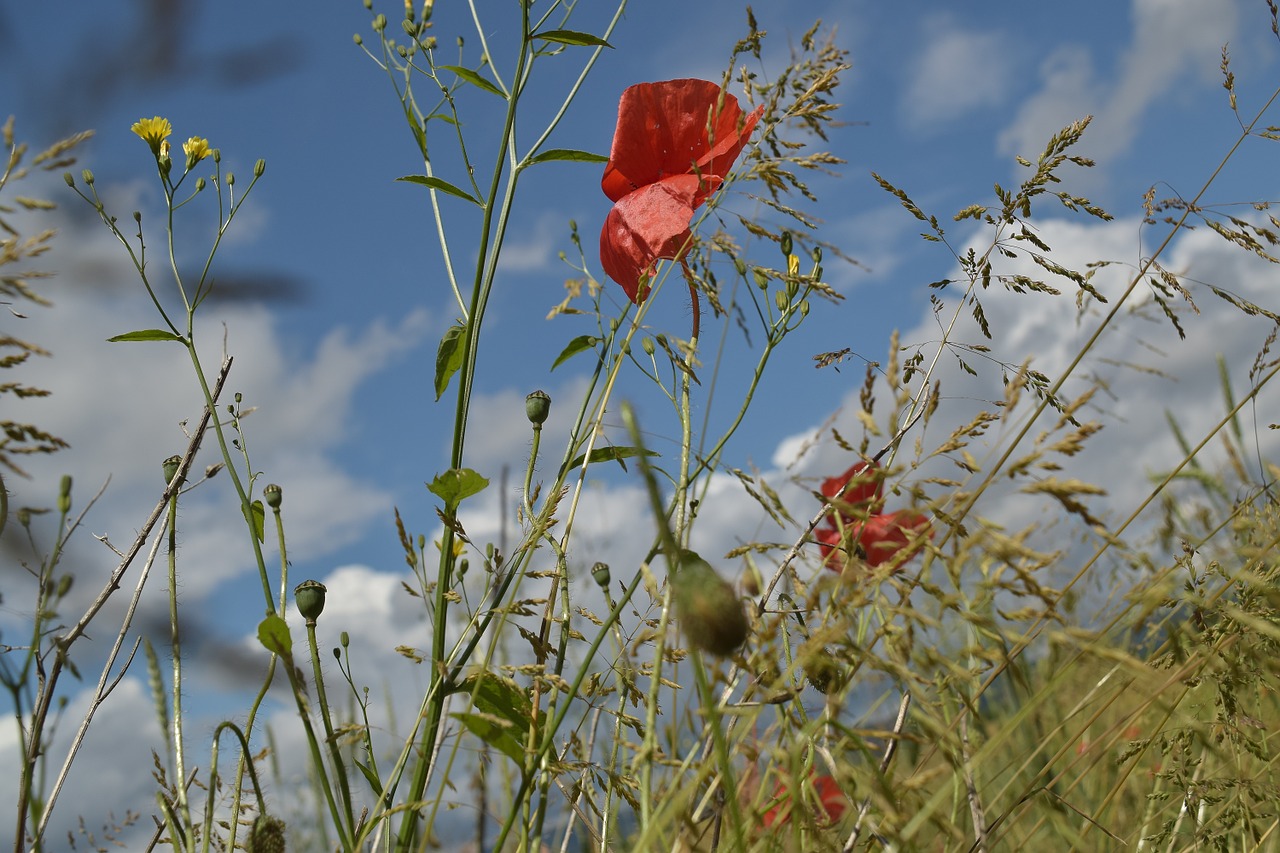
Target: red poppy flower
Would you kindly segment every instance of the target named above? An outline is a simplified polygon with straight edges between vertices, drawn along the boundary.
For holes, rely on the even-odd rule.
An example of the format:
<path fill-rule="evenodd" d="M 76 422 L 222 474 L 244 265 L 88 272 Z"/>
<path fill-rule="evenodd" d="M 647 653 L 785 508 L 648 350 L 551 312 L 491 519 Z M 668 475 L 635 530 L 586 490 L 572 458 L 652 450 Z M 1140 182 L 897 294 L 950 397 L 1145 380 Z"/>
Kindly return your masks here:
<path fill-rule="evenodd" d="M 816 795 L 818 805 L 822 813 L 819 818 L 823 823 L 830 824 L 839 821 L 848 807 L 848 799 L 831 776 L 824 774 L 812 776 L 810 781 Z M 789 820 L 793 810 L 792 793 L 785 782 L 779 786 L 774 795 L 775 805 L 765 813 L 762 824 L 766 827 L 781 826 Z"/>
<path fill-rule="evenodd" d="M 692 78 L 633 85 L 623 92 L 610 156 L 602 180 L 602 190 L 614 203 L 601 232 L 601 263 L 608 276 L 621 285 L 634 304 L 645 299 L 653 266 L 660 258 L 679 260 L 687 249 L 694 210 L 717 190 L 741 152 L 763 112 L 763 106 L 744 114 L 736 99 L 711 82 Z"/>
<path fill-rule="evenodd" d="M 883 475 L 874 462 L 860 461 L 838 476 L 826 479 L 822 486 L 822 494 L 836 505 L 824 528 L 815 531 L 815 538 L 819 543 L 826 567 L 841 573 L 848 562 L 850 549 L 871 568 L 896 561 L 901 565 L 913 557 L 922 547 L 921 533 L 933 537 L 928 516 L 908 510 L 889 513 L 879 512 L 882 504 Z M 914 546 L 907 555 L 898 556 L 914 542 Z"/>

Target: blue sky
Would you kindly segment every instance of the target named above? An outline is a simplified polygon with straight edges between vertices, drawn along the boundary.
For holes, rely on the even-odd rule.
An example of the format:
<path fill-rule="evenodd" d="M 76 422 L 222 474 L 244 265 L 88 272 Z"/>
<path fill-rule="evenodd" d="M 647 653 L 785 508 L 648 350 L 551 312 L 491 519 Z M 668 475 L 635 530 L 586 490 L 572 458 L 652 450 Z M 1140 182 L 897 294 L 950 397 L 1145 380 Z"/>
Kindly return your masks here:
<path fill-rule="evenodd" d="M 244 180 L 260 156 L 268 169 L 219 254 L 215 275 L 237 283 L 236 298 L 211 301 L 203 334 L 207 365 L 216 364 L 224 324 L 236 364 L 229 386 L 259 410 L 245 422 L 255 466 L 283 487 L 294 578 L 315 577 L 344 592 L 330 604 L 330 625 L 363 635 L 371 671 L 403 666 L 390 648 L 420 640 L 423 627 L 397 590 L 402 560 L 391 520 L 396 505 L 413 531 L 435 532 L 434 511 L 423 483 L 446 466 L 452 406 L 432 404 L 434 345 L 455 317 L 423 191 L 393 179 L 422 171 L 387 79 L 351 40 L 358 31 L 372 44 L 369 15 L 358 2 L 288 5 L 239 1 L 214 4 L 106 3 L 76 9 L 37 3 L 0 10 L 0 69 L 8 83 L 0 112 L 16 114 L 18 137 L 37 145 L 88 126 L 98 134 L 80 155 L 120 219 L 141 208 L 158 244 L 159 200 L 145 145 L 127 130 L 140 116 L 166 115 L 177 139 L 203 134 Z M 941 219 L 1020 180 L 1015 155 L 1034 159 L 1053 132 L 1088 113 L 1096 117 L 1077 153 L 1097 159 L 1096 169 L 1066 169 L 1067 190 L 1091 197 L 1117 217 L 1106 225 L 1043 206 L 1042 234 L 1069 261 L 1115 260 L 1099 281 L 1113 289 L 1153 244 L 1140 222 L 1142 193 L 1155 184 L 1159 197 L 1196 192 L 1239 133 L 1217 67 L 1229 43 L 1243 114 L 1251 115 L 1269 96 L 1280 56 L 1264 3 L 1247 0 L 1104 0 L 1062 5 L 804 1 L 755 8 L 768 37 L 764 69 L 776 73 L 809 23 L 820 17 L 851 56 L 830 149 L 847 161 L 837 177 L 818 179 L 822 236 L 862 262 L 855 268 L 827 258 L 827 280 L 847 298 L 837 306 L 817 305 L 802 334 L 786 342 L 726 463 L 766 473 L 799 516 L 811 513 L 813 481 L 850 461 L 821 430 L 825 423 L 850 431 L 862 366 L 814 370 L 813 354 L 845 348 L 883 360 L 891 329 L 913 344 L 936 338 L 926 284 L 956 273 L 947 251 L 919 240 L 919 226 L 869 175 L 880 173 Z M 75 473 L 78 506 L 110 476 L 110 486 L 68 558 L 88 578 L 105 574 L 109 554 L 88 533 L 127 541 L 156 493 L 162 458 L 181 447 L 180 421 L 199 412 L 187 365 L 153 345 L 107 345 L 107 336 L 157 325 L 124 253 L 55 174 L 40 190 L 61 202 L 50 310 L 31 311 L 21 334 L 54 350 L 27 378 L 56 392 L 30 405 L 31 418 L 71 440 L 74 448 L 31 467 L 36 479 L 12 486 L 20 502 L 49 503 L 58 473 Z M 524 394 L 544 387 L 557 403 L 546 441 L 565 428 L 585 374 L 573 363 L 550 373 L 551 360 L 569 338 L 592 331 L 582 320 L 543 318 L 562 297 L 570 218 L 590 251 L 607 210 L 597 166 L 564 164 L 533 173 L 518 199 L 478 383 L 470 464 L 496 480 L 504 462 L 516 484 L 528 443 Z M 1136 503 L 1144 478 L 1173 452 L 1161 412 L 1169 406 L 1193 433 L 1218 417 L 1215 352 L 1225 353 L 1239 387 L 1268 329 L 1204 296 L 1182 345 L 1157 324 L 1136 320 L 1106 339 L 1097 361 L 1154 365 L 1174 380 L 1120 370 L 1102 407 L 1117 425 L 1081 464 L 1101 481 L 1122 465 L 1138 474 L 1107 485 L 1117 510 Z M 632 6 L 551 145 L 608 153 L 619 92 L 634 82 L 690 76 L 717 80 L 746 16 L 738 4 L 654 1 Z M 184 597 L 208 638 L 199 652 L 215 687 L 200 698 L 230 713 L 244 705 L 235 673 L 261 606 L 225 477 L 192 494 L 183 519 Z M 1014 299 L 994 292 L 986 306 L 1007 362 L 1035 355 L 1049 371 L 1064 364 L 1087 327 L 1066 300 Z M 1274 272 L 1201 229 L 1176 243 L 1165 266 L 1279 309 Z M 648 537 L 631 522 L 641 510 L 634 483 L 607 478 L 596 486 L 582 519 L 582 563 L 635 560 Z M 132 747 L 142 769 L 122 776 L 115 808 L 148 803 L 145 745 L 155 740 L 135 724 L 150 702 L 136 683 L 80 761 L 101 768 Z M 729 478 L 715 483 L 697 534 L 705 551 L 722 553 L 747 537 L 779 538 Z M 1276 197 L 1271 144 L 1248 142 L 1215 186 L 1210 201 L 1236 203 Z M 975 401 L 997 396 L 994 373 L 970 380 L 949 367 L 942 373 L 958 424 Z M 434 18 L 441 43 L 466 35 L 465 64 L 474 64 L 478 48 L 465 6 L 441 0 Z M 478 93 L 463 104 L 468 138 L 482 141 L 501 115 Z M 483 20 L 500 70 L 514 12 L 504 3 Z M 468 521 L 472 536 L 497 535 L 494 488 Z M 0 622 L 7 633 L 21 618 L 21 595 L 6 573 Z M 671 292 L 655 323 L 687 324 L 685 297 Z M 538 84 L 561 90 L 577 65 L 549 62 Z M 604 4 L 584 4 L 575 29 L 600 30 Z M 967 222 L 948 228 L 958 248 L 981 237 Z M 198 211 L 189 223 L 192 253 L 202 238 Z M 7 729 L 0 733 L 0 755 L 14 747 Z"/>

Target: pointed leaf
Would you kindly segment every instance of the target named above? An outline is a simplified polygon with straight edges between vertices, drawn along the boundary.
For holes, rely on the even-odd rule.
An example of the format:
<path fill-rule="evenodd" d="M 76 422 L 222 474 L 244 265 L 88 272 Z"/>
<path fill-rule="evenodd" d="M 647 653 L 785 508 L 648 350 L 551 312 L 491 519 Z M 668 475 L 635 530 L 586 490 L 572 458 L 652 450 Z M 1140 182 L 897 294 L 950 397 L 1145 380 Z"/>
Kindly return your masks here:
<path fill-rule="evenodd" d="M 656 451 L 635 447 L 609 446 L 594 449 L 584 457 L 580 455 L 569 463 L 565 471 L 570 471 L 584 463 L 584 459 L 587 464 L 604 461 L 618 461 L 623 470 L 627 470 L 624 459 L 642 455 L 653 457 L 660 456 Z"/>
<path fill-rule="evenodd" d="M 408 175 L 395 179 L 398 181 L 411 182 L 429 187 L 469 201 L 483 208 L 484 204 L 467 192 L 453 184 L 434 176 L 414 175 Z"/>
<path fill-rule="evenodd" d="M 540 39 L 551 42 L 573 45 L 613 47 L 604 39 L 589 33 L 562 29 L 557 29 L 533 34 L 533 38 Z"/>
<path fill-rule="evenodd" d="M 286 657 L 291 656 L 291 648 L 292 638 L 285 620 L 278 615 L 273 614 L 266 617 L 258 626 L 258 637 L 263 646 L 270 652 Z"/>
<path fill-rule="evenodd" d="M 513 733 L 512 728 L 492 717 L 480 714 L 464 713 L 453 713 L 452 716 L 459 721 L 482 741 L 499 750 L 508 756 L 519 765 L 523 765 L 524 757 L 524 749 Z"/>
<path fill-rule="evenodd" d="M 170 341 L 185 342 L 183 337 L 168 331 L 156 329 L 150 329 L 131 332 L 108 338 L 108 342 L 141 341 Z"/>
<path fill-rule="evenodd" d="M 449 383 L 450 378 L 461 367 L 465 353 L 462 346 L 464 342 L 466 329 L 462 321 L 458 321 L 447 330 L 439 345 L 436 360 L 436 370 L 434 382 L 437 401 L 441 398 Z"/>
<path fill-rule="evenodd" d="M 593 348 L 601 339 L 591 335 L 583 335 L 575 338 L 565 347 L 556 359 L 552 366 L 552 371 L 561 364 L 580 352 Z"/>
<path fill-rule="evenodd" d="M 551 161 L 568 161 L 602 163 L 609 161 L 607 156 L 585 151 L 573 149 L 548 149 L 528 159 L 527 165 Z"/>
<path fill-rule="evenodd" d="M 473 696 L 474 707 L 482 713 L 498 716 L 517 726 L 523 727 L 527 726 L 532 716 L 532 706 L 528 695 L 512 680 L 491 672 L 483 672 L 465 677 L 450 693 Z"/>
<path fill-rule="evenodd" d="M 369 784 L 375 796 L 381 797 L 383 790 L 381 782 L 376 773 L 369 767 L 357 760 L 353 761 Z"/>
<path fill-rule="evenodd" d="M 245 518 L 249 523 L 255 535 L 260 543 L 265 542 L 265 509 L 261 500 L 255 500 L 245 512 Z"/>
<path fill-rule="evenodd" d="M 454 514 L 461 501 L 482 491 L 489 484 L 488 480 L 473 470 L 463 468 L 449 470 L 437 475 L 427 486 L 430 491 L 445 502 L 447 513 Z"/>
<path fill-rule="evenodd" d="M 439 65 L 436 69 L 451 71 L 467 82 L 496 95 L 506 100 L 506 96 L 500 89 L 473 70 L 464 67 L 452 65 Z"/>

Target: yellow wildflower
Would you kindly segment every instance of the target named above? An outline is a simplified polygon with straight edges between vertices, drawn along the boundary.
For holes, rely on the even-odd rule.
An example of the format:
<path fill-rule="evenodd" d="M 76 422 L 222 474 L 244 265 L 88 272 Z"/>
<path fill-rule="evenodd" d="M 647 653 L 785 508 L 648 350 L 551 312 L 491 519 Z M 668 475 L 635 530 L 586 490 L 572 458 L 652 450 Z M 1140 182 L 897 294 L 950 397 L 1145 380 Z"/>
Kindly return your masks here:
<path fill-rule="evenodd" d="M 186 168 L 189 170 L 197 163 L 209 155 L 211 150 L 207 139 L 193 136 L 189 138 L 187 142 L 183 144 L 183 150 L 186 156 Z"/>
<path fill-rule="evenodd" d="M 149 119 L 145 118 L 140 119 L 131 126 L 131 130 L 149 144 L 153 152 L 159 157 L 161 143 L 171 134 L 172 128 L 169 120 L 158 116 Z"/>

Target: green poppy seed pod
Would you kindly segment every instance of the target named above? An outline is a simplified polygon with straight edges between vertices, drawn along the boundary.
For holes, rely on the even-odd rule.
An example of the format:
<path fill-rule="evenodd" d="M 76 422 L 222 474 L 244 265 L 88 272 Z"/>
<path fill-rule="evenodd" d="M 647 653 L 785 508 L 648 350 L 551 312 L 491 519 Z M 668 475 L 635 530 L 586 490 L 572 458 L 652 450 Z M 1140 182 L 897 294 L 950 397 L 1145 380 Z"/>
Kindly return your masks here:
<path fill-rule="evenodd" d="M 70 512 L 71 506 L 71 499 L 72 477 L 69 475 L 63 475 L 61 479 L 58 501 L 58 508 L 60 513 L 64 515 Z"/>
<path fill-rule="evenodd" d="M 791 233 L 788 231 L 784 231 L 781 237 L 780 243 L 782 255 L 786 258 L 792 254 L 793 244 L 793 239 Z"/>
<path fill-rule="evenodd" d="M 530 423 L 540 427 L 548 418 L 551 404 L 551 398 L 547 393 L 541 390 L 537 390 L 526 396 L 526 413 Z"/>
<path fill-rule="evenodd" d="M 653 339 L 647 336 L 642 339 L 642 348 L 645 353 L 650 356 L 654 355 L 656 351 L 656 346 Z"/>
<path fill-rule="evenodd" d="M 742 604 L 731 585 L 693 551 L 683 550 L 672 581 L 677 616 L 684 633 L 691 646 L 718 656 L 728 656 L 745 642 L 749 628 Z"/>
<path fill-rule="evenodd" d="M 64 172 L 63 178 L 68 187 L 75 187 L 74 179 L 70 172 Z"/>
<path fill-rule="evenodd" d="M 74 580 L 72 575 L 68 574 L 62 576 L 59 580 L 55 593 L 56 597 L 60 599 L 66 596 L 72 587 Z"/>
<path fill-rule="evenodd" d="M 253 172 L 255 178 L 260 178 L 265 172 L 265 160 L 260 158 L 255 161 Z"/>
<path fill-rule="evenodd" d="M 182 464 L 182 457 L 176 455 L 170 457 L 163 462 L 164 468 L 164 484 L 168 485 L 173 482 L 173 477 L 178 475 L 178 466 Z"/>
<path fill-rule="evenodd" d="M 314 625 L 318 617 L 324 610 L 326 589 L 324 585 L 314 580 L 306 580 L 295 587 L 295 603 L 300 613 L 309 625 Z"/>
<path fill-rule="evenodd" d="M 266 486 L 263 493 L 264 499 L 267 505 L 274 510 L 278 510 L 282 504 L 282 488 L 278 485 L 273 483 Z"/>
<path fill-rule="evenodd" d="M 246 842 L 246 850 L 250 853 L 285 853 L 286 848 L 285 831 L 285 824 L 280 819 L 266 815 L 259 815 L 254 822 Z"/>
<path fill-rule="evenodd" d="M 343 648 L 349 648 L 350 639 L 349 635 L 347 631 L 342 631 L 340 634 L 340 646 Z"/>
<path fill-rule="evenodd" d="M 82 172 L 82 178 L 86 184 L 91 185 L 94 183 L 94 176 L 91 170 L 85 168 Z"/>
<path fill-rule="evenodd" d="M 592 577 L 601 588 L 607 588 L 611 580 L 611 573 L 609 565 L 603 562 L 596 562 L 592 568 Z"/>

